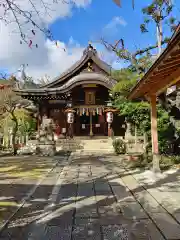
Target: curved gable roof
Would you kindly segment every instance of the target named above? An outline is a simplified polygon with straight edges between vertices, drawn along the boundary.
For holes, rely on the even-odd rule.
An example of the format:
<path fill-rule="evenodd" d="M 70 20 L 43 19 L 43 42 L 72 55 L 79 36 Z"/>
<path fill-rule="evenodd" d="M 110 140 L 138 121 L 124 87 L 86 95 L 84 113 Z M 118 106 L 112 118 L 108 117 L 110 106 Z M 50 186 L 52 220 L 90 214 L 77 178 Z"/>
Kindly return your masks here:
<path fill-rule="evenodd" d="M 16 90 L 14 91 L 21 95 L 27 95 L 31 94 L 36 95 L 42 95 L 55 94 L 64 93 L 79 85 L 91 83 L 93 83 L 101 85 L 109 89 L 111 89 L 116 83 L 116 81 L 104 75 L 97 73 L 92 72 L 90 73 L 82 73 L 76 76 L 75 76 L 69 80 L 64 84 L 62 86 L 55 88 L 48 87 L 50 88 L 45 87 L 40 89 L 26 89 Z"/>
<path fill-rule="evenodd" d="M 40 87 L 43 88 L 50 88 L 67 79 L 73 77 L 74 74 L 82 67 L 91 59 L 97 65 L 105 72 L 109 75 L 110 75 L 111 71 L 111 66 L 106 63 L 99 58 L 97 53 L 96 48 L 95 50 L 91 44 L 89 44 L 89 46 L 84 50 L 83 55 L 79 61 L 78 61 L 74 64 L 67 70 L 61 74 L 61 75 L 57 77 L 50 83 L 46 84 L 47 85 Z"/>

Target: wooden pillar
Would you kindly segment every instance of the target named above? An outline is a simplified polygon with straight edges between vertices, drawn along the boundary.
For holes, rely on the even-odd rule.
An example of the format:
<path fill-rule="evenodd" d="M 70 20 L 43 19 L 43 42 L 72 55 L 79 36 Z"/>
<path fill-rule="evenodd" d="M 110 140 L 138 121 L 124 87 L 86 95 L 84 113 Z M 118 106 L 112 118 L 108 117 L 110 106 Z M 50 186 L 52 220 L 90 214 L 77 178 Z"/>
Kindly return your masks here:
<path fill-rule="evenodd" d="M 92 112 L 91 110 L 89 114 L 90 118 L 90 137 L 94 136 L 93 135 L 92 122 Z"/>
<path fill-rule="evenodd" d="M 159 163 L 160 159 L 158 145 L 158 136 L 157 121 L 157 117 L 156 100 L 156 95 L 152 95 L 150 98 L 151 106 L 151 135 L 152 147 L 153 163 L 153 169 L 151 169 L 155 172 L 160 172 L 160 168 Z"/>
<path fill-rule="evenodd" d="M 156 95 L 152 95 L 151 98 L 151 130 L 152 146 L 152 152 L 153 154 L 157 154 L 159 153 L 158 146 L 158 138 L 157 123 L 157 117 L 156 102 Z"/>
<path fill-rule="evenodd" d="M 112 134 L 111 123 L 108 123 L 108 137 L 112 137 Z"/>

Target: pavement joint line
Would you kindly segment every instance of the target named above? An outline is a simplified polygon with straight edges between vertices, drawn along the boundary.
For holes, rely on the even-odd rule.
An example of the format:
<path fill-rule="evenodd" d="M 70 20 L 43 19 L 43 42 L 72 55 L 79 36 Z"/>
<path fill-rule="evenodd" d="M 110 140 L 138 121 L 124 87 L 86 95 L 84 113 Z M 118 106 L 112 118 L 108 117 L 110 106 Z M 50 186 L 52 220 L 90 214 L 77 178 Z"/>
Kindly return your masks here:
<path fill-rule="evenodd" d="M 75 223 L 77 208 L 76 210 L 76 205 L 78 193 L 78 180 L 80 171 L 80 167 L 78 165 L 77 170 L 77 178 L 76 185 L 75 198 L 74 205 L 75 203 L 75 208 L 73 212 L 72 219 L 72 226 L 70 239 L 72 240 L 73 238 L 73 232 L 75 228 Z"/>
<path fill-rule="evenodd" d="M 35 235 L 32 236 L 34 237 L 33 239 L 36 238 L 36 227 L 40 224 L 41 224 L 41 233 L 37 233 L 39 234 L 38 236 L 39 238 L 43 238 L 44 234 L 46 234 L 46 229 L 47 225 L 46 223 L 39 223 L 40 219 L 45 217 L 45 218 L 50 214 L 52 213 L 53 209 L 55 206 L 56 201 L 58 197 L 58 193 L 59 193 L 63 182 L 66 175 L 67 169 L 71 161 L 70 162 L 68 158 L 65 165 L 63 166 L 59 174 L 58 175 L 55 186 L 53 188 L 50 196 L 48 200 L 51 203 L 47 205 L 46 205 L 44 209 L 42 215 L 41 213 L 41 217 L 32 222 L 34 225 L 35 231 L 33 228 L 31 234 L 35 234 Z M 28 238 L 28 240 L 32 239 L 31 238 Z"/>
<path fill-rule="evenodd" d="M 174 217 L 172 213 L 167 210 L 155 197 L 148 191 L 144 185 L 145 184 L 140 183 L 133 175 L 130 170 L 129 172 L 128 170 L 128 172 L 139 185 L 153 198 L 166 212 L 168 214 L 175 220 L 177 224 L 180 224 L 180 222 Z M 125 166 L 124 169 L 126 170 Z"/>
<path fill-rule="evenodd" d="M 49 201 L 51 202 L 50 206 L 48 204 L 47 208 L 49 209 L 49 207 L 53 206 L 54 206 L 55 203 L 57 199 L 58 195 L 58 194 L 60 191 L 62 184 L 64 180 L 64 178 L 66 175 L 68 169 L 65 168 L 67 168 L 67 164 L 66 166 L 64 166 L 61 172 L 58 177 L 57 182 L 56 180 L 56 184 L 53 189 L 50 198 L 49 196 Z M 68 165 L 69 167 L 70 162 L 69 161 Z"/>
<path fill-rule="evenodd" d="M 164 238 L 166 240 L 167 240 L 167 239 L 164 234 L 161 230 L 157 225 L 156 223 L 150 215 L 144 208 L 143 206 L 134 194 L 132 190 L 129 188 L 125 182 L 125 180 L 124 182 L 121 176 L 121 173 L 117 172 L 119 171 L 113 170 L 111 171 L 115 173 L 115 174 L 119 174 L 118 175 L 122 181 L 126 186 L 129 191 L 135 199 L 140 205 L 144 211 L 147 215 L 149 219 L 150 219 L 161 234 Z M 129 171 L 122 163 L 122 165 L 126 172 L 130 174 L 136 182 L 138 182 L 139 185 L 139 182 L 132 176 L 131 172 L 129 172 Z M 143 186 L 142 187 L 147 191 Z M 106 166 L 105 162 L 104 165 Z"/>
<path fill-rule="evenodd" d="M 1 226 L 0 224 L 0 235 L 6 227 L 13 218 L 25 204 L 27 201 L 33 194 L 40 185 L 53 170 L 55 169 L 59 162 L 59 159 L 56 159 L 56 162 L 48 172 L 44 174 L 42 178 L 37 182 L 27 195 L 27 196 L 24 197 L 20 202 L 18 207 L 9 217 Z M 69 156 L 68 155 L 67 156 L 66 155 L 67 161 Z"/>
<path fill-rule="evenodd" d="M 116 171 L 114 172 L 117 173 L 122 181 L 123 181 L 126 186 L 131 194 L 132 194 L 135 199 L 140 205 L 147 215 L 148 217 L 154 224 L 158 230 L 164 238 L 164 239 L 168 240 L 167 239 L 162 231 L 158 226 L 154 220 L 150 215 L 145 209 L 141 203 L 134 194 L 133 192 L 127 185 L 123 180 L 121 176 L 121 174 Z M 131 175 L 136 182 L 138 182 L 132 175 L 124 165 L 123 166 L 123 167 L 125 170 L 127 172 Z M 144 187 L 140 185 L 142 187 L 147 191 Z"/>

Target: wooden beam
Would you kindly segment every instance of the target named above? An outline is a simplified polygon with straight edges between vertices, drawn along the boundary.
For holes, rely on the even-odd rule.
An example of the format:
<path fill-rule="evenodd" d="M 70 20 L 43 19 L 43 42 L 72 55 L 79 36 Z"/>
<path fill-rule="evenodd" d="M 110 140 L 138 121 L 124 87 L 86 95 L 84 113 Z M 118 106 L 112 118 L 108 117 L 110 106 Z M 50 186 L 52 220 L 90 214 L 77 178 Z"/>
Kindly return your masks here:
<path fill-rule="evenodd" d="M 180 55 L 180 49 L 177 49 L 175 50 L 169 54 L 171 55 L 169 56 L 173 57 L 179 55 Z"/>
<path fill-rule="evenodd" d="M 178 60 L 170 62 L 171 63 L 162 64 L 159 68 L 158 66 L 158 70 L 161 70 L 164 69 L 162 70 L 173 67 L 178 66 L 180 65 L 180 57 Z"/>
<path fill-rule="evenodd" d="M 160 81 L 160 80 L 164 80 L 167 76 L 169 76 L 170 73 L 173 73 L 171 72 L 169 72 L 167 73 L 155 76 L 150 78 L 147 84 L 147 86 L 150 82 L 150 84 L 153 83 L 153 84 Z"/>
<path fill-rule="evenodd" d="M 152 76 L 153 77 L 155 77 L 161 75 L 162 73 L 165 74 L 175 70 L 177 70 L 175 69 L 180 67 L 180 64 L 177 64 L 177 65 L 165 68 L 160 70 L 156 70 Z"/>
<path fill-rule="evenodd" d="M 137 97 L 144 94 L 148 95 L 155 94 L 157 95 L 162 92 L 171 85 L 174 84 L 179 81 L 178 78 L 179 76 L 180 78 L 180 68 L 176 71 L 175 71 L 170 75 L 166 73 L 166 75 L 162 75 L 162 77 L 155 76 L 157 77 L 151 78 L 151 81 L 147 83 L 144 83 L 144 85 L 142 85 L 137 89 L 138 93 Z"/>
<path fill-rule="evenodd" d="M 138 92 L 139 90 L 140 94 L 143 94 L 149 91 L 150 88 L 151 90 L 151 86 L 152 87 L 159 82 L 164 80 L 168 75 L 169 77 L 169 74 L 167 75 L 168 74 L 164 75 L 163 76 L 159 78 L 155 77 L 157 78 L 152 78 L 150 79 L 152 80 L 147 83 L 145 83 L 139 87 Z"/>
<path fill-rule="evenodd" d="M 175 80 L 175 81 L 168 84 L 163 88 L 157 91 L 156 94 L 157 96 L 161 93 L 167 90 L 167 88 L 168 88 L 176 84 L 176 83 L 180 83 L 180 77 Z"/>
<path fill-rule="evenodd" d="M 158 83 L 153 85 L 154 84 L 149 85 L 149 89 L 152 89 L 149 91 L 149 95 L 154 94 L 154 92 L 157 96 L 158 95 L 170 86 L 175 84 L 180 81 L 180 68 L 177 68 L 179 69 L 174 72 L 169 76 L 168 76 L 162 81 Z"/>
<path fill-rule="evenodd" d="M 162 63 L 164 64 L 178 61 L 179 63 L 180 59 L 180 54 L 174 57 L 170 57 L 166 60 Z"/>

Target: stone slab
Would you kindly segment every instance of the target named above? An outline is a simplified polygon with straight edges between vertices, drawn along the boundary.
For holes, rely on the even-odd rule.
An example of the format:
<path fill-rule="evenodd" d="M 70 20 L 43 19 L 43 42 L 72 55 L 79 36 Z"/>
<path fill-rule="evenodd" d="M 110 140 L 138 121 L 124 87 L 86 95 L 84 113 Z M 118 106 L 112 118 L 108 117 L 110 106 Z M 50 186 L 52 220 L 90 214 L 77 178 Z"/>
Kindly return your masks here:
<path fill-rule="evenodd" d="M 169 240 L 177 239 L 175 240 L 180 239 L 180 226 L 169 214 L 165 213 L 155 213 L 151 214 L 151 216 L 154 221 L 163 233 L 165 235 L 166 239 L 171 239 Z"/>
<path fill-rule="evenodd" d="M 130 229 L 128 229 L 128 225 L 122 225 L 122 224 L 120 225 L 116 224 L 118 225 L 114 225 L 102 226 L 102 230 L 104 239 L 109 240 L 133 240 L 130 235 Z"/>
<path fill-rule="evenodd" d="M 87 225 L 86 224 L 82 225 L 83 224 L 78 225 L 74 225 L 73 228 L 72 236 L 72 240 L 99 240 L 103 239 L 101 237 L 100 227 L 99 223 L 91 223 Z"/>
<path fill-rule="evenodd" d="M 135 196 L 139 202 L 140 202 L 144 209 L 149 213 L 158 212 L 156 213 L 161 212 L 163 212 L 161 213 L 165 212 L 165 209 L 156 201 L 154 197 L 153 197 L 145 190 L 141 191 L 143 192 L 139 192 L 135 194 Z"/>
<path fill-rule="evenodd" d="M 138 202 L 120 202 L 120 207 L 123 214 L 126 218 L 133 219 L 147 219 L 148 217 L 144 210 L 143 209 Z"/>
<path fill-rule="evenodd" d="M 71 240 L 71 236 L 72 226 L 67 227 L 55 226 L 48 226 L 46 229 L 45 235 L 43 239 L 44 240 Z"/>
<path fill-rule="evenodd" d="M 131 193 L 127 187 L 120 185 L 122 186 L 113 185 L 112 188 L 112 190 L 118 202 L 123 201 L 136 201 L 134 197 Z"/>
<path fill-rule="evenodd" d="M 131 228 L 131 236 L 135 239 L 140 240 L 138 239 L 145 240 L 149 239 L 156 240 L 164 240 L 164 238 L 160 232 L 157 228 L 155 224 L 150 220 L 149 219 L 147 220 L 142 220 L 134 222 Z"/>
<path fill-rule="evenodd" d="M 131 175 L 127 175 L 127 176 L 122 177 L 122 179 L 125 184 L 130 190 L 134 192 L 135 191 L 138 189 L 139 192 L 140 190 L 143 191 L 143 187 L 141 186 L 140 185 Z"/>

